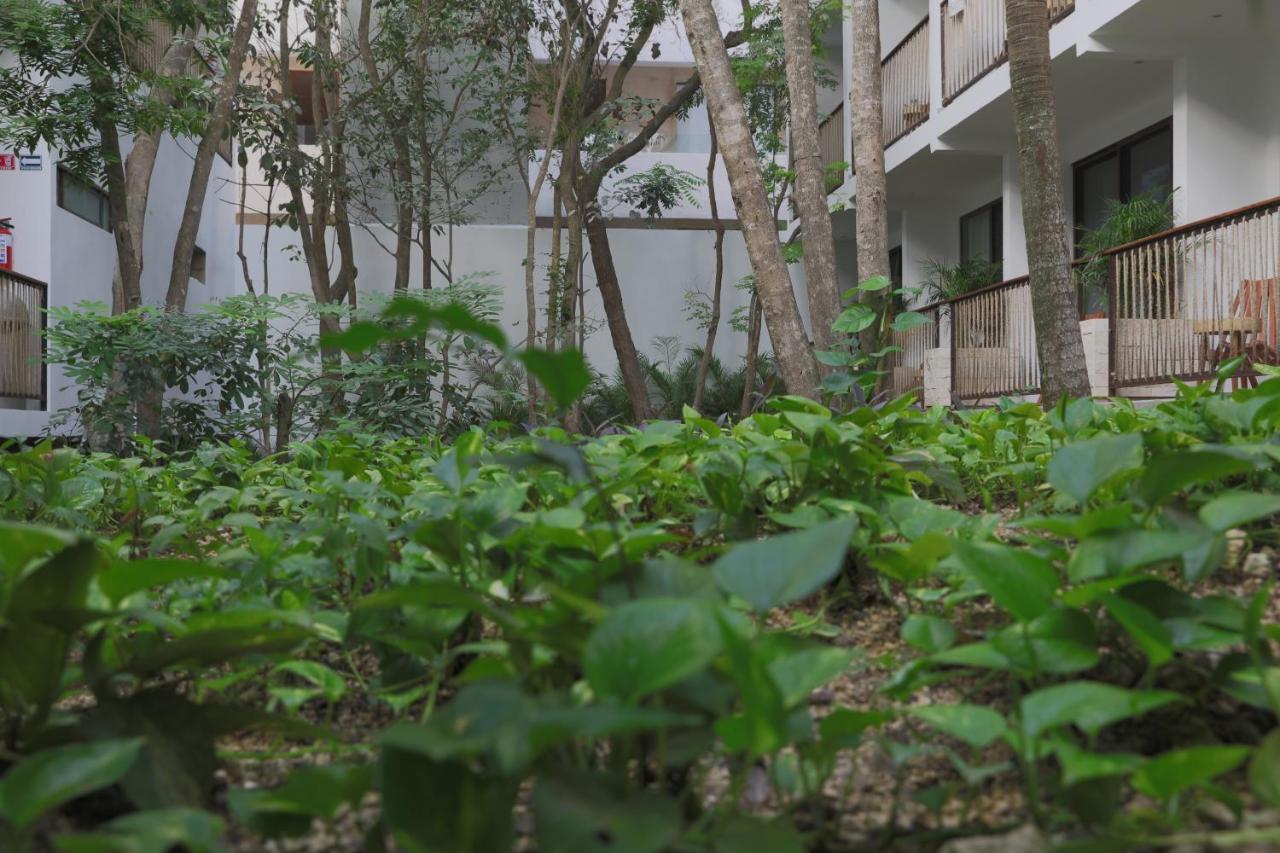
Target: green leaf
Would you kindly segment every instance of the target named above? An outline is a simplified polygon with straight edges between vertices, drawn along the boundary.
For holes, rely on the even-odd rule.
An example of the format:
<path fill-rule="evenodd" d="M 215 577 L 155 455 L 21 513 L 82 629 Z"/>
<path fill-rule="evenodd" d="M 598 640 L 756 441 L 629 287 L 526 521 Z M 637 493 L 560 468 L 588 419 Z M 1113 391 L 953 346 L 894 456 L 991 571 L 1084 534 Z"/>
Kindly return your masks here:
<path fill-rule="evenodd" d="M 902 639 L 916 649 L 929 654 L 940 652 L 952 647 L 956 639 L 956 631 L 950 622 L 937 616 L 916 614 L 906 618 L 901 630 Z"/>
<path fill-rule="evenodd" d="M 1182 699 L 1176 692 L 1155 690 L 1133 691 L 1098 682 L 1086 681 L 1075 681 L 1043 688 L 1024 697 L 1019 704 L 1022 732 L 1028 737 L 1033 738 L 1054 727 L 1073 724 L 1092 736 L 1108 724 L 1144 714 L 1156 708 Z"/>
<path fill-rule="evenodd" d="M 806 846 L 790 818 L 785 817 L 766 822 L 743 815 L 730 815 L 726 819 L 715 824 L 711 833 L 711 850 L 715 853 L 804 853 Z"/>
<path fill-rule="evenodd" d="M 851 335 L 859 333 L 874 324 L 877 319 L 877 314 L 873 309 L 860 303 L 854 303 L 842 311 L 833 324 L 833 330 Z"/>
<path fill-rule="evenodd" d="M 236 790 L 229 791 L 228 804 L 236 820 L 269 837 L 297 835 L 310 829 L 313 818 L 331 820 L 343 805 L 358 807 L 362 798 L 373 785 L 374 769 L 372 764 L 352 765 L 334 765 L 301 768 L 292 772 L 283 785 L 272 789 Z"/>
<path fill-rule="evenodd" d="M 61 836 L 55 839 L 56 848 L 63 853 L 168 853 L 175 848 L 194 853 L 212 853 L 222 849 L 219 840 L 225 829 L 224 821 L 216 815 L 199 809 L 183 808 L 149 810 L 123 815 L 99 827 L 95 832 Z"/>
<path fill-rule="evenodd" d="M 913 311 L 906 311 L 896 314 L 891 324 L 892 330 L 896 332 L 907 332 L 932 322 L 926 315 Z"/>
<path fill-rule="evenodd" d="M 845 554 L 854 531 L 854 520 L 841 518 L 808 529 L 735 545 L 712 565 L 712 573 L 722 589 L 745 600 L 754 610 L 761 612 L 805 598 L 833 578 L 843 566 Z"/>
<path fill-rule="evenodd" d="M 152 558 L 140 560 L 115 562 L 98 576 L 98 586 L 115 605 L 133 593 L 154 587 L 163 586 L 179 580 L 212 578 L 223 579 L 236 576 L 232 570 L 192 560 L 169 558 Z"/>
<path fill-rule="evenodd" d="M 912 708 L 910 714 L 930 726 L 959 739 L 976 748 L 984 748 L 1002 736 L 1006 730 L 1005 720 L 1000 714 L 988 708 L 970 704 L 921 706 Z"/>
<path fill-rule="evenodd" d="M 1200 450 L 1169 453 L 1153 458 L 1136 485 L 1138 495 L 1147 506 L 1153 506 L 1191 485 L 1205 484 L 1253 469 L 1254 463 L 1240 456 L 1219 452 Z"/>
<path fill-rule="evenodd" d="M 347 685 L 342 676 L 327 666 L 315 661 L 294 660 L 280 663 L 272 671 L 276 673 L 290 673 L 307 681 L 319 688 L 327 700 L 332 703 L 342 698 L 347 693 Z"/>
<path fill-rule="evenodd" d="M 856 290 L 866 292 L 873 292 L 883 290 L 891 286 L 891 279 L 885 276 L 874 276 L 863 281 L 858 284 Z"/>
<path fill-rule="evenodd" d="M 42 751 L 22 760 L 11 768 L 0 782 L 0 816 L 19 830 L 27 828 L 50 809 L 79 796 L 115 783 L 125 774 L 136 759 L 144 743 L 142 739 L 110 740 L 59 747 Z"/>
<path fill-rule="evenodd" d="M 1120 435 L 1105 435 L 1067 445 L 1056 452 L 1048 464 L 1047 481 L 1061 492 L 1081 503 L 1085 503 L 1099 487 L 1122 475 L 1141 468 L 1144 460 L 1142 436 L 1129 433 Z"/>
<path fill-rule="evenodd" d="M 583 649 L 583 668 L 588 680 L 598 694 L 618 697 L 629 703 L 672 685 L 702 670 L 719 654 L 722 645 L 719 627 L 709 606 L 688 599 L 650 598 L 625 604 L 611 611 L 590 635 Z"/>
<path fill-rule="evenodd" d="M 1280 513 L 1280 495 L 1269 495 L 1254 493 L 1232 493 L 1223 495 L 1214 499 L 1200 508 L 1199 517 L 1204 524 L 1215 531 L 1220 532 Z"/>
<path fill-rule="evenodd" d="M 1245 761 L 1251 751 L 1246 746 L 1197 746 L 1164 753 L 1150 761 L 1132 775 L 1132 783 L 1137 790 L 1165 802 L 1188 788 L 1204 784 L 1219 776 L 1232 770 Z"/>
<path fill-rule="evenodd" d="M 1143 764 L 1145 759 L 1137 755 L 1126 753 L 1093 753 L 1082 749 L 1067 739 L 1061 739 L 1055 742 L 1054 750 L 1062 769 L 1063 776 L 1062 783 L 1067 786 L 1090 780 L 1130 774 Z"/>
<path fill-rule="evenodd" d="M 538 850 L 550 853 L 578 853 L 582 851 L 609 851 L 613 853 L 656 853 L 667 849 L 680 833 L 681 823 L 679 806 L 675 801 L 655 792 L 641 791 L 620 795 L 613 792 L 612 778 L 586 773 L 567 773 L 563 775 L 540 777 L 535 781 L 533 799 Z"/>
<path fill-rule="evenodd" d="M 980 544 L 956 543 L 956 552 L 964 568 L 999 606 L 1024 622 L 1034 620 L 1052 607 L 1059 580 L 1056 572 L 1049 562 L 1029 552 L 1003 545 L 986 543 Z"/>
<path fill-rule="evenodd" d="M 1146 656 L 1151 666 L 1160 666 L 1173 658 L 1173 641 L 1167 627 L 1148 609 L 1127 599 L 1114 595 L 1103 596 L 1103 603 L 1109 613 L 1127 632 Z"/>
<path fill-rule="evenodd" d="M 1275 729 L 1263 740 L 1254 753 L 1249 766 L 1249 779 L 1252 790 L 1259 800 L 1274 808 L 1280 808 L 1280 729 Z"/>
<path fill-rule="evenodd" d="M 853 651 L 825 645 L 820 645 L 786 655 L 769 663 L 768 672 L 781 693 L 784 704 L 789 708 L 802 702 L 816 689 L 837 677 L 847 669 L 855 656 Z"/>
<path fill-rule="evenodd" d="M 541 350 L 525 350 L 518 356 L 528 370 L 552 397 L 561 409 L 567 409 L 577 400 L 590 384 L 590 374 L 582 354 L 574 348 L 552 352 Z"/>

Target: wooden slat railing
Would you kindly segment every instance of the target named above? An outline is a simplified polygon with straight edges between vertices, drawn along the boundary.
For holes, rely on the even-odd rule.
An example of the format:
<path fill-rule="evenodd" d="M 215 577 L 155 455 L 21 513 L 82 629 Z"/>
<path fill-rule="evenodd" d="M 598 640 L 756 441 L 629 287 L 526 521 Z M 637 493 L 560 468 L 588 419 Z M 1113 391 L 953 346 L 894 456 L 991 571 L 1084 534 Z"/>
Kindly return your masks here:
<path fill-rule="evenodd" d="M 1166 383 L 1170 378 L 1191 379 L 1210 377 L 1220 362 L 1236 355 L 1245 355 L 1248 363 L 1276 363 L 1280 334 L 1280 202 L 1277 198 L 1168 231 L 1113 250 L 1104 256 L 1109 284 L 1108 312 L 1111 323 L 1111 383 L 1116 387 Z"/>
<path fill-rule="evenodd" d="M 923 389 L 924 367 L 927 351 L 940 345 L 939 321 L 941 314 L 941 305 L 933 305 L 916 310 L 928 317 L 930 322 L 906 331 L 893 331 L 891 337 L 891 345 L 899 350 L 889 356 L 890 373 L 889 380 L 890 389 L 895 397 L 912 392 L 920 393 Z"/>
<path fill-rule="evenodd" d="M 45 310 L 47 306 L 47 286 L 43 283 L 6 270 L 0 270 L 0 397 L 45 401 L 46 394 L 44 356 Z"/>
<path fill-rule="evenodd" d="M 929 48 L 929 20 L 926 16 L 882 61 L 882 102 L 884 142 L 887 147 L 925 122 L 930 115 Z"/>
<path fill-rule="evenodd" d="M 845 150 L 845 111 L 843 105 L 839 105 L 819 125 L 819 141 L 822 161 L 827 173 L 827 192 L 835 191 L 843 182 L 843 170 L 838 174 L 830 167 L 847 161 Z"/>
<path fill-rule="evenodd" d="M 1004 63 L 1008 58 L 1006 37 L 1005 0 L 941 0 L 940 11 L 942 27 L 942 71 L 943 103 L 948 104 L 992 70 Z M 1075 0 L 1046 0 L 1047 14 L 1054 23 L 1074 10 Z"/>
<path fill-rule="evenodd" d="M 952 397 L 956 400 L 976 400 L 1038 391 L 1040 379 L 1029 279 L 1022 277 L 997 284 L 951 300 Z"/>

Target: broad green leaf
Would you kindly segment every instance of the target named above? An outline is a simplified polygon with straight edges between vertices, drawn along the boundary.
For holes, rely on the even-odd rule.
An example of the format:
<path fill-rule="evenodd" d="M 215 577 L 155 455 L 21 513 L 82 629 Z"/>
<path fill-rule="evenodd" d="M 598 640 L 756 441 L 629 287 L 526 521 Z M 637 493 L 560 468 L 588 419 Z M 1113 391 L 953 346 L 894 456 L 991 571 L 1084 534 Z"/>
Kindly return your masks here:
<path fill-rule="evenodd" d="M 142 739 L 99 741 L 47 749 L 26 758 L 11 767 L 0 782 L 0 816 L 19 830 L 25 829 L 54 807 L 82 795 L 115 783 L 125 774 L 136 759 L 144 743 Z"/>
<path fill-rule="evenodd" d="M 562 409 L 567 409 L 575 402 L 590 383 L 590 374 L 582 354 L 574 348 L 552 352 L 541 350 L 526 350 L 519 355 L 520 360 Z"/>
<path fill-rule="evenodd" d="M 98 575 L 98 587 L 116 604 L 136 592 L 181 580 L 194 579 L 222 579 L 236 576 L 232 570 L 192 560 L 169 558 L 152 558 L 139 560 L 115 562 Z"/>
<path fill-rule="evenodd" d="M 913 311 L 906 311 L 896 314 L 891 324 L 892 330 L 896 332 L 907 332 L 932 322 L 926 315 Z"/>
<path fill-rule="evenodd" d="M 329 667 L 316 661 L 296 660 L 280 663 L 273 669 L 274 673 L 290 673 L 307 681 L 319 688 L 328 701 L 335 702 L 342 698 L 347 692 L 347 686 L 343 677 Z"/>
<path fill-rule="evenodd" d="M 1122 626 L 1146 656 L 1151 666 L 1160 666 L 1173 658 L 1173 642 L 1167 627 L 1149 610 L 1141 605 L 1116 595 L 1107 595 L 1102 599 L 1104 605 L 1113 618 Z"/>
<path fill-rule="evenodd" d="M 1269 495 L 1253 493 L 1231 493 L 1216 498 L 1200 508 L 1199 517 L 1204 524 L 1213 530 L 1220 532 L 1280 513 L 1280 495 Z"/>
<path fill-rule="evenodd" d="M 1091 681 L 1074 681 L 1041 689 L 1025 696 L 1019 706 L 1022 732 L 1028 737 L 1033 738 L 1052 728 L 1065 725 L 1074 725 L 1092 736 L 1109 724 L 1144 714 L 1156 708 L 1182 699 L 1176 692 L 1156 690 L 1131 690 Z"/>
<path fill-rule="evenodd" d="M 1062 784 L 1069 786 L 1086 781 L 1117 776 L 1128 776 L 1144 763 L 1145 759 L 1137 755 L 1126 753 L 1097 753 L 1084 750 L 1068 740 L 1061 739 L 1055 742 L 1054 750 L 1062 769 Z"/>
<path fill-rule="evenodd" d="M 61 853 L 168 853 L 176 848 L 190 853 L 213 853 L 222 849 L 220 839 L 225 829 L 225 822 L 216 815 L 200 809 L 186 808 L 155 809 L 127 814 L 110 821 L 91 833 L 59 836 L 54 843 Z"/>
<path fill-rule="evenodd" d="M 834 331 L 852 335 L 861 332 L 876 322 L 877 318 L 876 312 L 868 306 L 860 303 L 854 303 L 843 310 L 832 326 Z"/>
<path fill-rule="evenodd" d="M 1097 632 L 1092 618 L 1083 611 L 1067 607 L 1054 607 L 1031 622 L 1012 625 L 997 633 L 991 640 L 991 645 L 1015 668 L 1029 674 L 1034 673 L 1070 674 L 1086 670 L 1098 664 Z"/>
<path fill-rule="evenodd" d="M 767 822 L 743 815 L 731 815 L 724 820 L 716 823 L 711 834 L 711 853 L 803 853 L 807 849 L 803 839 L 796 830 L 793 822 L 788 816 Z"/>
<path fill-rule="evenodd" d="M 890 278 L 882 275 L 868 278 L 860 282 L 857 286 L 856 290 L 867 292 L 871 292 L 883 290 L 891 286 L 892 282 Z"/>
<path fill-rule="evenodd" d="M 854 522 L 849 518 L 841 518 L 808 529 L 736 545 L 718 559 L 712 567 L 713 575 L 722 589 L 745 600 L 754 610 L 761 612 L 805 598 L 833 578 L 843 566 L 845 554 L 854 531 Z"/>
<path fill-rule="evenodd" d="M 1005 720 L 1000 714 L 989 708 L 970 704 L 921 706 L 912 708 L 910 714 L 930 726 L 959 739 L 976 748 L 984 748 L 1002 736 L 1006 729 Z"/>
<path fill-rule="evenodd" d="M 956 639 L 956 630 L 948 621 L 940 617 L 931 615 L 914 614 L 904 621 L 901 631 L 902 639 L 913 647 L 927 654 L 931 654 L 943 651 L 953 646 Z"/>
<path fill-rule="evenodd" d="M 1137 790 L 1165 802 L 1189 788 L 1208 783 L 1213 779 L 1236 768 L 1249 756 L 1250 748 L 1242 746 L 1197 746 L 1164 753 L 1152 759 L 1132 775 L 1132 783 Z"/>
<path fill-rule="evenodd" d="M 583 649 L 583 666 L 587 679 L 598 693 L 631 702 L 681 681 L 706 667 L 720 652 L 722 645 L 719 627 L 710 606 L 695 601 L 675 598 L 649 598 L 625 604 L 611 611 L 590 635 Z"/>
<path fill-rule="evenodd" d="M 816 689 L 837 677 L 847 669 L 855 656 L 854 651 L 825 645 L 820 645 L 786 655 L 768 664 L 768 672 L 781 694 L 784 704 L 789 708 L 802 702 Z"/>
<path fill-rule="evenodd" d="M 270 789 L 232 790 L 227 798 L 231 813 L 238 821 L 269 837 L 296 835 L 311 829 L 312 818 L 332 819 L 343 805 L 358 807 L 363 796 L 373 785 L 375 767 L 371 764 L 346 765 L 334 764 L 299 769 L 292 772 L 283 785 Z"/>
<path fill-rule="evenodd" d="M 1207 450 L 1170 452 L 1153 458 L 1136 485 L 1137 494 L 1147 506 L 1154 506 L 1189 486 L 1207 484 L 1235 474 L 1251 470 L 1255 467 L 1253 462 L 1240 456 Z"/>
<path fill-rule="evenodd" d="M 1004 545 L 956 543 L 956 552 L 964 568 L 993 600 L 996 604 L 1022 621 L 1031 621 L 1051 608 L 1058 585 L 1058 576 L 1052 565 L 1045 560 L 1029 552 Z"/>
<path fill-rule="evenodd" d="M 1056 452 L 1048 464 L 1047 481 L 1058 490 L 1080 503 L 1086 502 L 1098 488 L 1123 474 L 1137 470 L 1144 464 L 1143 445 L 1141 435 L 1131 433 L 1119 435 L 1105 435 L 1067 445 Z"/>
<path fill-rule="evenodd" d="M 1254 753 L 1249 766 L 1249 778 L 1252 791 L 1261 801 L 1274 808 L 1280 808 L 1280 729 L 1275 729 L 1263 740 Z"/>

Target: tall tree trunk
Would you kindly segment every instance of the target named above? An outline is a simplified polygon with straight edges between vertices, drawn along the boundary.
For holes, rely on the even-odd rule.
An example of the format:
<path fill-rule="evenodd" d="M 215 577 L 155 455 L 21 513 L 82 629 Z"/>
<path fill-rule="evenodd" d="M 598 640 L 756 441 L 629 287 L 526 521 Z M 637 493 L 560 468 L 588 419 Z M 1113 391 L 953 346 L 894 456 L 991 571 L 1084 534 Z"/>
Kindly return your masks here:
<path fill-rule="evenodd" d="M 1071 269 L 1049 43 L 1049 21 L 1043 0 L 1006 0 L 1011 87 L 1018 151 L 1024 226 L 1033 312 L 1041 374 L 1042 399 L 1049 406 L 1065 395 L 1089 396 L 1090 389 L 1079 323 L 1078 299 Z"/>
<path fill-rule="evenodd" d="M 93 119 L 100 138 L 100 144 L 103 154 L 108 200 L 112 223 L 122 295 L 123 310 L 127 311 L 142 305 L 141 284 L 141 221 L 136 223 L 131 219 L 128 205 L 125 176 L 118 131 L 111 106 L 115 93 L 113 81 L 108 77 L 99 77 L 90 81 L 94 96 Z"/>
<path fill-rule="evenodd" d="M 600 210 L 594 205 L 586 214 L 586 233 L 591 252 L 591 258 L 610 334 L 629 399 L 634 420 L 638 425 L 651 417 L 648 384 L 628 324 L 620 285 L 610 246 L 606 223 Z M 595 200 L 599 187 L 593 185 L 579 187 L 579 196 Z"/>
<path fill-rule="evenodd" d="M 185 205 L 175 241 L 171 275 L 166 295 L 166 311 L 181 311 L 185 309 L 195 243 L 214 158 L 224 131 L 228 126 L 235 96 L 239 88 L 242 68 L 253 32 L 256 16 L 257 0 L 243 0 L 229 50 L 227 64 L 214 107 L 196 150 Z"/>
<path fill-rule="evenodd" d="M 718 202 L 715 187 L 716 164 L 719 154 L 719 147 L 713 124 L 709 123 L 710 148 L 706 172 L 709 209 L 714 235 L 714 250 L 715 262 L 710 316 L 702 355 L 699 362 L 695 380 L 695 389 L 692 407 L 702 413 L 707 377 L 712 360 L 721 314 L 721 301 L 724 270 L 724 250 L 725 227 L 719 215 Z"/>
<path fill-rule="evenodd" d="M 556 180 L 553 185 L 553 213 L 550 240 L 550 250 L 548 278 L 546 329 L 544 336 L 544 345 L 550 351 L 556 350 L 559 335 L 558 324 L 560 313 L 559 301 L 562 297 L 563 288 L 562 284 L 563 264 L 562 257 L 563 201 L 560 182 Z"/>
<path fill-rule="evenodd" d="M 817 365 L 806 335 L 778 235 L 776 219 L 771 215 L 744 106 L 711 0 L 679 0 L 686 30 L 704 86 L 709 110 L 718 135 L 755 278 L 756 285 L 782 377 L 790 393 L 813 397 L 819 385 Z"/>
<path fill-rule="evenodd" d="M 395 268 L 392 289 L 397 293 L 407 292 L 410 273 L 410 260 L 413 232 L 412 180 L 411 155 L 407 139 L 403 132 L 392 132 L 393 150 L 391 168 L 396 180 L 394 191 L 396 198 L 396 236 L 394 252 Z M 387 106 L 388 92 L 373 52 L 369 34 L 372 0 L 361 0 L 356 35 L 357 48 L 370 84 L 375 92 L 374 102 L 379 105 L 380 119 L 389 127 L 395 127 L 401 118 L 391 114 Z M 399 87 L 393 86 L 397 94 Z"/>
<path fill-rule="evenodd" d="M 784 34 L 785 72 L 789 92 L 792 158 L 795 180 L 794 196 L 803 235 L 803 259 L 812 335 L 817 349 L 830 350 L 836 347 L 838 339 L 832 328 L 841 310 L 835 255 L 833 231 L 827 197 L 825 167 L 821 154 L 811 27 L 808 0 L 781 0 L 781 14 Z"/>
<path fill-rule="evenodd" d="M 887 180 L 885 168 L 882 103 L 882 73 L 879 10 L 880 0 L 852 0 L 852 40 L 851 109 L 854 165 L 856 177 L 856 235 L 858 276 L 861 281 L 890 275 L 887 212 Z M 880 323 L 874 323 L 860 334 L 860 346 L 864 353 L 876 352 L 883 346 L 879 338 Z M 860 292 L 860 300 L 880 314 L 883 308 L 887 290 Z"/>
<path fill-rule="evenodd" d="M 565 349 L 578 348 L 575 322 L 577 314 L 578 291 L 583 260 L 583 221 L 582 210 L 575 189 L 575 169 L 573 165 L 578 153 L 577 147 L 566 144 L 562 151 L 562 161 L 560 178 L 564 192 L 568 233 L 568 247 L 560 305 L 560 316 L 558 325 L 561 336 L 560 346 Z M 575 159 L 568 159 L 572 155 Z"/>

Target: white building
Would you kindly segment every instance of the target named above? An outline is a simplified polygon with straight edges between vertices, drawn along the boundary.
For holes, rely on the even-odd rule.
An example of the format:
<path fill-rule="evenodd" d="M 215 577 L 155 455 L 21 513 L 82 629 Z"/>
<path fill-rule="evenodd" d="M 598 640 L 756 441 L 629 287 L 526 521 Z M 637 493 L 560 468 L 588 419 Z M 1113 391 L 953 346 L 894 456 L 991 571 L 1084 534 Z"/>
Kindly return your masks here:
<path fill-rule="evenodd" d="M 72 306 L 87 300 L 111 305 L 116 252 L 105 190 L 74 175 L 59 163 L 60 153 L 43 145 L 34 151 L 0 150 L 0 218 L 12 222 L 12 271 L 0 269 L 0 436 L 30 437 L 45 432 L 51 415 L 74 404 L 77 392 L 58 365 L 44 367 L 35 362 L 41 355 L 40 329 L 45 320 L 38 308 Z M 142 291 L 145 304 L 162 305 L 170 276 L 173 248 L 186 195 L 197 141 L 164 136 L 159 147 L 145 217 L 143 251 Z M 226 144 L 215 157 L 198 233 L 188 298 L 190 308 L 234 294 L 241 287 L 233 218 L 235 178 L 232 147 Z M 122 156 L 128 156 L 133 140 L 121 137 Z"/>
<path fill-rule="evenodd" d="M 1277 279 L 1280 271 L 1280 139 L 1280 4 L 1247 0 L 1047 0 L 1066 201 L 1073 239 L 1102 221 L 1110 200 L 1127 200 L 1146 191 L 1171 191 L 1176 232 L 1114 254 L 1115 269 L 1081 306 L 1096 392 L 1159 393 L 1168 376 L 1203 376 L 1233 345 L 1267 358 L 1277 349 Z M 958 401 L 1035 388 L 1038 380 L 1025 276 L 1027 267 L 1004 29 L 1003 0 L 881 0 L 886 149 L 893 265 L 907 288 L 924 286 L 926 261 L 949 263 L 979 257 L 998 262 L 1009 285 L 944 308 L 937 325 L 905 337 L 897 385 L 904 388 L 922 381 L 926 349 L 935 349 L 934 401 L 947 401 L 953 373 Z M 856 282 L 852 211 L 834 215 L 843 283 Z M 829 160 L 853 160 L 843 112 L 838 106 L 825 125 Z M 832 199 L 849 203 L 857 193 L 857 178 L 849 174 Z M 950 353 L 953 316 L 959 334 Z"/>

